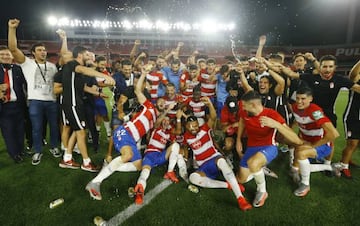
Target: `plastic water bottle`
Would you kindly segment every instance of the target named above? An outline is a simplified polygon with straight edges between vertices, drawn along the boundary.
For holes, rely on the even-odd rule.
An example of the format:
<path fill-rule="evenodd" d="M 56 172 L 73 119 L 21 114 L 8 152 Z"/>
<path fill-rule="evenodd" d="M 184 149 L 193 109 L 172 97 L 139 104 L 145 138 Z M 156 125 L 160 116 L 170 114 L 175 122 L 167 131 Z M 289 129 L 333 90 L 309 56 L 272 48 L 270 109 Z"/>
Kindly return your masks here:
<path fill-rule="evenodd" d="M 64 203 L 64 199 L 62 198 L 57 199 L 55 200 L 50 203 L 49 208 L 52 209 Z"/>

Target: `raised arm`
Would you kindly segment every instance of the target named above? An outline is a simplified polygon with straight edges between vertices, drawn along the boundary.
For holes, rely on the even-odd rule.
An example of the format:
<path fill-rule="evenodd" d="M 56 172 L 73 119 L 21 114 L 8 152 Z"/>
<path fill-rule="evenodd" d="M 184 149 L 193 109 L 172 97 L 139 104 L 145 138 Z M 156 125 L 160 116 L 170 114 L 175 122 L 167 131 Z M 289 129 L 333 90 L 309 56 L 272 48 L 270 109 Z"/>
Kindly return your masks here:
<path fill-rule="evenodd" d="M 240 73 L 240 77 L 241 83 L 245 93 L 249 92 L 250 91 L 254 89 L 249 85 L 247 78 L 246 80 L 246 77 L 244 71 L 242 69 L 238 72 Z"/>
<path fill-rule="evenodd" d="M 305 58 L 309 61 L 313 63 L 314 69 L 316 69 L 318 72 L 320 69 L 320 62 L 316 59 L 312 53 L 308 52 L 304 54 Z"/>
<path fill-rule="evenodd" d="M 300 74 L 297 72 L 292 71 L 290 68 L 283 66 L 281 66 L 281 71 L 289 77 L 294 79 L 298 79 L 300 78 Z"/>
<path fill-rule="evenodd" d="M 278 96 L 282 95 L 284 92 L 285 86 L 285 82 L 284 78 L 283 78 L 276 72 L 270 69 L 269 71 L 268 71 L 271 76 L 273 77 L 277 84 L 276 85 L 274 89 L 275 94 Z"/>
<path fill-rule="evenodd" d="M 200 98 L 203 103 L 208 107 L 209 111 L 209 117 L 207 123 L 210 128 L 214 128 L 213 127 L 215 124 L 217 117 L 216 111 L 210 99 L 208 98 L 210 97 L 202 97 Z"/>
<path fill-rule="evenodd" d="M 14 59 L 17 63 L 21 64 L 25 62 L 25 56 L 23 52 L 18 48 L 17 43 L 16 30 L 20 22 L 20 20 L 16 19 L 10 19 L 8 22 L 8 45 L 9 49 L 14 57 Z"/>
<path fill-rule="evenodd" d="M 175 59 L 179 59 L 180 51 L 184 44 L 183 42 L 179 42 L 176 49 L 174 51 L 173 58 Z"/>
<path fill-rule="evenodd" d="M 259 43 L 258 48 L 256 52 L 256 58 L 261 58 L 262 56 L 262 51 L 264 46 L 266 42 L 266 37 L 267 36 L 263 35 L 259 37 Z"/>
<path fill-rule="evenodd" d="M 137 53 L 139 46 L 141 43 L 141 41 L 139 40 L 135 40 L 134 45 L 130 53 L 130 60 L 133 64 L 135 60 L 135 57 Z"/>
<path fill-rule="evenodd" d="M 75 68 L 75 72 L 83 74 L 91 77 L 95 77 L 102 78 L 104 79 L 103 83 L 107 85 L 111 86 L 115 85 L 115 80 L 111 77 L 106 75 L 91 68 L 85 66 L 79 65 L 78 64 Z"/>
<path fill-rule="evenodd" d="M 142 104 L 146 101 L 147 98 L 145 96 L 143 92 L 143 87 L 145 80 L 147 74 L 151 71 L 152 67 L 153 66 L 149 65 L 150 64 L 146 65 L 141 68 L 141 72 L 142 72 L 140 77 L 137 82 L 134 90 L 135 94 L 137 97 L 139 103 Z"/>
<path fill-rule="evenodd" d="M 352 68 L 350 71 L 349 76 L 350 74 L 350 79 L 355 82 L 357 81 L 355 81 L 356 75 L 357 77 L 360 73 L 360 59 Z"/>
<path fill-rule="evenodd" d="M 67 36 L 65 31 L 61 29 L 58 29 L 56 32 L 59 36 L 61 40 L 61 44 L 60 55 L 62 56 L 69 51 L 68 49 L 67 40 Z"/>

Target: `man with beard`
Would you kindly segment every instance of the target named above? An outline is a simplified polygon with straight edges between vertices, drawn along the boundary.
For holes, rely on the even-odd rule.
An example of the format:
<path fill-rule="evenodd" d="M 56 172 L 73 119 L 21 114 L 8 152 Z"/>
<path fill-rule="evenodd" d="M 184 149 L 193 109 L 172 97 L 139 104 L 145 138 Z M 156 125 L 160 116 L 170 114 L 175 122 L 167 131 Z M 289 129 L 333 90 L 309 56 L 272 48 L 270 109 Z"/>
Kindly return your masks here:
<path fill-rule="evenodd" d="M 302 142 L 292 129 L 287 126 L 285 120 L 281 117 L 279 113 L 272 109 L 265 108 L 261 102 L 261 96 L 255 91 L 250 91 L 242 96 L 242 108 L 240 111 L 240 119 L 238 125 L 238 129 L 236 143 L 236 149 L 241 159 L 238 177 L 239 183 L 244 183 L 254 178 L 257 185 L 257 192 L 253 204 L 254 207 L 259 207 L 263 206 L 268 196 L 266 189 L 265 175 L 262 169 L 265 165 L 269 164 L 276 157 L 278 152 L 275 142 L 275 136 L 277 131 L 281 133 L 285 138 L 296 145 L 302 144 Z M 247 148 L 244 155 L 243 154 L 241 138 L 245 131 L 246 131 L 248 137 Z"/>
<path fill-rule="evenodd" d="M 58 165 L 62 168 L 67 168 L 76 169 L 80 167 L 80 165 L 72 160 L 72 152 L 76 141 L 83 159 L 83 163 L 80 169 L 91 172 L 97 172 L 97 168 L 91 161 L 87 153 L 86 140 L 85 120 L 83 96 L 84 96 L 84 90 L 95 95 L 101 96 L 101 93 L 85 85 L 84 75 L 101 78 L 105 84 L 114 86 L 115 82 L 111 77 L 99 72 L 85 66 L 86 62 L 91 58 L 87 49 L 80 46 L 74 47 L 73 54 L 74 60 L 67 63 L 63 68 L 62 85 L 63 83 L 63 104 L 62 106 L 67 120 L 66 124 L 70 126 L 74 132 L 71 136 L 68 143 L 68 148 L 64 154 L 63 159 Z"/>
<path fill-rule="evenodd" d="M 357 93 L 360 93 L 360 85 L 355 83 L 348 78 L 336 73 L 335 74 L 337 63 L 336 57 L 330 55 L 326 55 L 320 58 L 320 63 L 319 74 L 309 74 L 305 73 L 303 74 L 294 72 L 290 69 L 286 67 L 280 66 L 283 72 L 290 77 L 294 78 L 298 78 L 305 82 L 307 86 L 311 88 L 313 92 L 313 101 L 312 103 L 316 104 L 322 108 L 326 116 L 331 120 L 332 124 L 336 127 L 337 116 L 336 115 L 334 105 L 339 92 L 341 88 L 347 88 Z M 326 159 L 324 163 L 326 164 L 330 164 L 332 159 L 333 151 Z"/>
<path fill-rule="evenodd" d="M 216 148 L 211 135 L 211 128 L 213 127 L 217 117 L 216 115 L 216 111 L 209 97 L 202 97 L 201 100 L 209 109 L 209 120 L 200 128 L 198 120 L 195 116 L 189 116 L 186 120 L 186 131 L 184 135 L 185 141 L 194 153 L 194 157 L 199 167 L 196 171 L 189 176 L 190 182 L 198 186 L 209 188 L 225 188 L 232 189 L 237 199 L 239 208 L 244 211 L 251 209 L 251 205 L 247 202 L 242 193 L 243 187 L 237 183 L 236 177 L 224 158 Z M 221 172 L 226 181 L 216 180 L 216 178 L 219 174 Z"/>

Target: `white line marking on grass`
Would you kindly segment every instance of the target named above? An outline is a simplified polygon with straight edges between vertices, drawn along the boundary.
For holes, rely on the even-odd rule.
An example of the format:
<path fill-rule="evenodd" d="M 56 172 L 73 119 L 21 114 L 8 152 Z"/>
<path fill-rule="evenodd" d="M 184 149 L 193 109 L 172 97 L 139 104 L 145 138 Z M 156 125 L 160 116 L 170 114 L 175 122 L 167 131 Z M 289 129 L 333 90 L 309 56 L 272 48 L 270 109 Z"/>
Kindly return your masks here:
<path fill-rule="evenodd" d="M 107 226 L 119 225 L 123 223 L 125 221 L 132 216 L 143 207 L 148 204 L 149 204 L 152 199 L 154 198 L 165 189 L 173 183 L 169 180 L 165 180 L 159 184 L 150 191 L 144 196 L 144 201 L 142 205 L 136 205 L 135 203 L 131 204 L 128 208 L 121 212 L 116 215 L 106 222 Z"/>

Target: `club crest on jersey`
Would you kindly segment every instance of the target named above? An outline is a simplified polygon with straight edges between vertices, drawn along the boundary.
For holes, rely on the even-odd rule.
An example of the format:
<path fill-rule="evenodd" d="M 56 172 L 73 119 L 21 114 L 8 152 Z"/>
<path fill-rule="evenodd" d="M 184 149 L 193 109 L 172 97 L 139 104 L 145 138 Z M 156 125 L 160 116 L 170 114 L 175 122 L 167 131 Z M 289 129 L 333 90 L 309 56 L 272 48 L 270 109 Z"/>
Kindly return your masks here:
<path fill-rule="evenodd" d="M 160 141 L 162 144 L 166 144 L 167 143 L 167 139 L 163 137 L 162 138 L 161 136 Z"/>
<path fill-rule="evenodd" d="M 334 83 L 332 82 L 329 84 L 330 88 L 334 88 Z"/>
<path fill-rule="evenodd" d="M 315 120 L 318 120 L 324 117 L 323 113 L 319 110 L 312 112 L 312 114 Z"/>
<path fill-rule="evenodd" d="M 197 150 L 198 149 L 200 148 L 202 144 L 200 140 L 198 141 L 197 141 L 193 144 L 193 148 Z"/>

